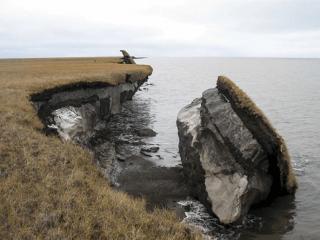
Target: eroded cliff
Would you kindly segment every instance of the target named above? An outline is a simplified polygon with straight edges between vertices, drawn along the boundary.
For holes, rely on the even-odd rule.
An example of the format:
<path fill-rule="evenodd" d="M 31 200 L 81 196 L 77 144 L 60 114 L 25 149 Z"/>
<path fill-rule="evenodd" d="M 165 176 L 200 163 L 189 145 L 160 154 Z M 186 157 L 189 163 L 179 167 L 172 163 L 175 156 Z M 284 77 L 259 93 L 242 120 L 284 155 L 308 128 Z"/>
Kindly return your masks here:
<path fill-rule="evenodd" d="M 100 169 L 112 184 L 117 184 L 116 178 L 119 172 L 119 166 L 116 155 L 115 147 L 112 142 L 107 142 L 100 144 L 90 144 L 90 140 L 94 135 L 96 131 L 105 128 L 108 120 L 112 114 L 121 112 L 122 103 L 128 100 L 131 100 L 133 95 L 144 82 L 147 81 L 147 78 L 138 79 L 131 82 L 129 78 L 125 82 L 114 86 L 107 83 L 96 82 L 88 83 L 80 83 L 62 86 L 62 87 L 51 89 L 32 95 L 31 98 L 40 118 L 44 125 L 44 129 L 47 134 L 56 133 L 63 139 L 67 141 L 70 140 L 83 146 L 88 147 L 93 151 L 97 164 Z"/>

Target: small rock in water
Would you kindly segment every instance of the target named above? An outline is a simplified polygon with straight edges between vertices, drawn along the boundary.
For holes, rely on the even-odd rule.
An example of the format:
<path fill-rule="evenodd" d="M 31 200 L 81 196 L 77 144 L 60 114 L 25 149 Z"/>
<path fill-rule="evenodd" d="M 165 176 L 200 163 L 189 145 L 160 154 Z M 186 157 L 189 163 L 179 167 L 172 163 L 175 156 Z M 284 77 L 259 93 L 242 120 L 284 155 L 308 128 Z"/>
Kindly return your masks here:
<path fill-rule="evenodd" d="M 141 154 L 148 157 L 152 157 L 152 155 L 147 153 L 148 152 L 140 151 Z"/>
<path fill-rule="evenodd" d="M 159 147 L 155 146 L 151 147 L 145 147 L 141 148 L 141 152 L 155 153 L 159 151 Z"/>
<path fill-rule="evenodd" d="M 159 158 L 158 159 L 162 160 L 164 158 L 160 155 L 155 155 Z"/>
<path fill-rule="evenodd" d="M 137 135 L 141 137 L 153 137 L 157 135 L 157 133 L 153 130 L 149 128 L 142 128 L 144 129 L 140 129 L 136 130 Z"/>

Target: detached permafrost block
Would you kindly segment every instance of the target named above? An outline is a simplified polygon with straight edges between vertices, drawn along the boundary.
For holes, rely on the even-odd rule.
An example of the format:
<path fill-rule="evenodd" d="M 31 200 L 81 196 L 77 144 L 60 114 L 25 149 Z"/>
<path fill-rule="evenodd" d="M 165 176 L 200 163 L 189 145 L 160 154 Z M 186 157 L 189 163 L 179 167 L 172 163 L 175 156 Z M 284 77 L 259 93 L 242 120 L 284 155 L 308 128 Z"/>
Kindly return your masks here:
<path fill-rule="evenodd" d="M 203 92 L 202 97 L 193 101 L 179 112 L 177 122 L 179 138 L 179 149 L 185 174 L 193 195 L 203 203 L 225 224 L 236 222 L 246 215 L 252 205 L 271 200 L 277 196 L 285 194 L 293 194 L 298 186 L 292 168 L 287 148 L 283 139 L 275 130 L 262 112 L 245 93 L 226 77 L 218 77 L 217 87 Z"/>

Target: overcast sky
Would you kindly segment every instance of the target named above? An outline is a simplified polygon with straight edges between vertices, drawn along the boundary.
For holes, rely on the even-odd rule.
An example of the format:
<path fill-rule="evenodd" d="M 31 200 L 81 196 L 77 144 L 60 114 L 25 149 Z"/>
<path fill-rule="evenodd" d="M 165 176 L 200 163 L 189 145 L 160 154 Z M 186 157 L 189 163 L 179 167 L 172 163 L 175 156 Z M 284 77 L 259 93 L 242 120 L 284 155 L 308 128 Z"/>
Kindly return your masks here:
<path fill-rule="evenodd" d="M 148 0 L 50 0 L 0 0 L 0 58 L 13 57 L 84 56 L 96 56 L 119 55 L 119 49 L 126 49 L 131 53 L 137 56 L 199 56 L 274 57 L 320 57 L 320 0 L 160 0 L 156 1 Z"/>

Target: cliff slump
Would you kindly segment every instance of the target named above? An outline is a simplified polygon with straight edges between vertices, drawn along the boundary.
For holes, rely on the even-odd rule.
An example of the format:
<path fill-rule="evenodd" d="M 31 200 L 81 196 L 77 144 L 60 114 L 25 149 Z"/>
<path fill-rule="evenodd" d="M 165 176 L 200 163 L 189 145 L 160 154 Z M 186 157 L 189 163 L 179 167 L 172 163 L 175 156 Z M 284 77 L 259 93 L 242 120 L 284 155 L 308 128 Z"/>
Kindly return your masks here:
<path fill-rule="evenodd" d="M 294 193 L 297 185 L 292 169 L 287 149 L 283 140 L 276 132 L 266 118 L 245 93 L 227 78 L 219 77 L 216 88 L 206 90 L 200 99 L 195 100 L 180 111 L 178 115 L 177 123 L 179 138 L 179 149 L 184 171 L 194 197 L 198 198 L 213 213 L 218 217 L 221 222 L 226 224 L 238 221 L 247 213 L 252 205 L 271 200 L 276 196 L 289 193 Z"/>
<path fill-rule="evenodd" d="M 51 89 L 32 95 L 31 100 L 34 104 L 40 118 L 44 125 L 44 131 L 48 134 L 58 134 L 64 140 L 70 140 L 83 146 L 88 147 L 93 151 L 97 164 L 100 168 L 106 177 L 110 180 L 111 184 L 116 184 L 116 178 L 120 170 L 119 170 L 114 143 L 108 142 L 96 145 L 91 145 L 90 140 L 94 135 L 97 130 L 105 128 L 107 121 L 111 115 L 119 113 L 123 102 L 130 100 L 138 89 L 148 78 L 144 78 L 133 82 L 127 81 L 118 85 L 111 85 L 107 83 L 99 82 L 82 82 L 63 86 Z"/>

